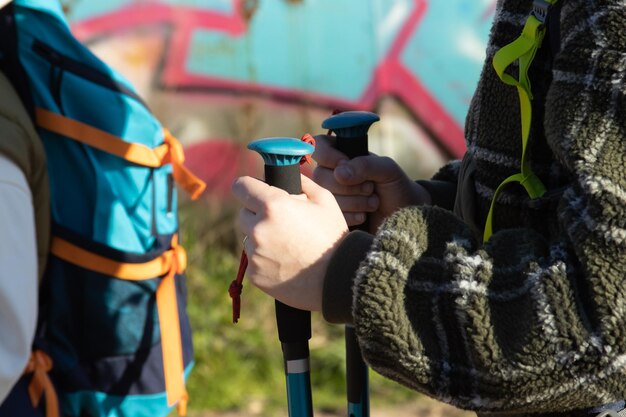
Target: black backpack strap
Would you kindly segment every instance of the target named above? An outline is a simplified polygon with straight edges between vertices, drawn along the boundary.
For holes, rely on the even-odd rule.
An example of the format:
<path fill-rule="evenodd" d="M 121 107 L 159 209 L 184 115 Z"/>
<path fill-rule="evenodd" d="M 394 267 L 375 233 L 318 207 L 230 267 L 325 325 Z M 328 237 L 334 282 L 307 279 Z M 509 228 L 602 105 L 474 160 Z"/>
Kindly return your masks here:
<path fill-rule="evenodd" d="M 550 46 L 551 53 L 553 58 L 560 50 L 560 18 L 561 14 L 562 6 L 564 0 L 561 0 L 554 5 L 550 10 L 547 22 L 548 27 L 547 30 Z"/>
<path fill-rule="evenodd" d="M 17 47 L 17 30 L 14 13 L 14 5 L 11 0 L 9 3 L 0 9 L 0 39 L 0 69 L 7 77 L 16 91 L 28 113 L 32 120 L 34 120 L 34 105 L 28 78 L 26 73 L 18 58 Z"/>

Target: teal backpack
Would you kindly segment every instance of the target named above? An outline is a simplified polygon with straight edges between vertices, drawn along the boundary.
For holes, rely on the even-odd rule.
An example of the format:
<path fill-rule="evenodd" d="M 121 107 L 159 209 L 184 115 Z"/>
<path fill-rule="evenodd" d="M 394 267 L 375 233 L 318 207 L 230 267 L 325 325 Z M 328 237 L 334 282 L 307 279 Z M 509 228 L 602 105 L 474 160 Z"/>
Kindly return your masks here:
<path fill-rule="evenodd" d="M 52 229 L 50 254 L 41 288 L 39 331 L 35 341 L 35 368 L 28 381 L 33 405 L 39 404 L 44 391 L 49 397 L 50 379 L 56 389 L 62 415 L 68 417 L 164 417 L 176 405 L 183 416 L 187 401 L 185 379 L 193 364 L 190 326 L 186 313 L 185 252 L 178 244 L 177 198 L 174 182 L 196 197 L 203 192 L 204 184 L 182 166 L 184 159 L 180 143 L 164 129 L 129 83 L 95 56 L 72 35 L 59 3 L 51 0 L 16 0 L 0 10 L 0 68 L 11 81 L 30 114 L 45 148 L 50 182 Z M 27 411 L 14 410 L 12 416 L 27 416 Z M 51 368 L 49 381 L 42 367 Z M 49 407 L 47 415 L 55 415 L 54 407 Z"/>

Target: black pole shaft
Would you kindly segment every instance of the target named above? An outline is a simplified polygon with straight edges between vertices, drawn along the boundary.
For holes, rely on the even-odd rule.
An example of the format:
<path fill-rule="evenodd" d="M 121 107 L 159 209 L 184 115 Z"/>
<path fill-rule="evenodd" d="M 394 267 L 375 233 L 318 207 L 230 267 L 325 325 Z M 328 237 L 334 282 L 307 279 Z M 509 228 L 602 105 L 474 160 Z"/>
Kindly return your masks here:
<path fill-rule="evenodd" d="M 279 166 L 265 165 L 265 182 L 268 184 L 281 189 L 291 194 L 301 194 L 302 191 L 301 186 L 300 169 L 298 164 L 293 165 Z"/>
<path fill-rule="evenodd" d="M 346 155 L 350 159 L 360 156 L 364 156 L 369 154 L 368 143 L 368 138 L 367 133 L 365 136 L 357 137 L 343 137 L 337 134 L 336 141 L 336 148 Z"/>
<path fill-rule="evenodd" d="M 311 313 L 288 306 L 276 299 L 275 304 L 277 325 L 287 376 L 289 411 L 289 417 L 308 417 L 313 415 L 310 379 L 308 369 L 298 370 L 298 375 L 290 377 L 290 368 L 299 367 L 308 367 L 309 355 L 308 341 L 311 337 Z M 280 188 L 291 194 L 300 194 L 302 191 L 299 164 L 294 165 L 278 166 L 265 165 L 265 179 L 267 184 Z M 292 398 L 295 394 L 298 398 Z"/>
<path fill-rule="evenodd" d="M 363 359 L 356 335 L 355 330 L 353 326 L 347 325 L 345 328 L 346 369 L 347 381 L 347 397 L 349 405 L 348 417 L 368 417 L 370 413 L 369 406 L 369 387 L 368 368 Z"/>
<path fill-rule="evenodd" d="M 369 154 L 368 145 L 368 134 L 360 137 L 344 137 L 337 133 L 336 142 L 336 148 L 343 153 L 350 159 L 360 156 L 365 156 Z M 369 231 L 369 222 L 367 218 L 361 225 L 349 228 L 351 230 L 358 230 Z"/>
<path fill-rule="evenodd" d="M 351 326 L 345 326 L 346 365 L 346 379 L 349 417 L 369 417 L 369 396 L 368 369 L 363 359 L 354 328 Z M 336 148 L 351 159 L 360 156 L 364 156 L 369 154 L 367 134 L 360 137 L 342 137 L 339 131 L 336 140 Z M 365 222 L 358 226 L 349 228 L 352 230 L 358 230 L 369 231 L 369 220 L 366 218 Z"/>

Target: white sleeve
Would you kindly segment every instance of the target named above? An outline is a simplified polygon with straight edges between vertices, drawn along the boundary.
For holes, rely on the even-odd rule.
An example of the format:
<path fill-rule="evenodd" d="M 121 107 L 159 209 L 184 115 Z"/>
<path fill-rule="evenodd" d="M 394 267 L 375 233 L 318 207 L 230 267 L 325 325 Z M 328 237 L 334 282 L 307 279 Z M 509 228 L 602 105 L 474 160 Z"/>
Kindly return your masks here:
<path fill-rule="evenodd" d="M 3 401 L 21 375 L 29 357 L 37 320 L 37 300 L 38 280 L 34 216 L 31 193 L 23 172 L 12 162 L 0 155 L 0 403 Z"/>

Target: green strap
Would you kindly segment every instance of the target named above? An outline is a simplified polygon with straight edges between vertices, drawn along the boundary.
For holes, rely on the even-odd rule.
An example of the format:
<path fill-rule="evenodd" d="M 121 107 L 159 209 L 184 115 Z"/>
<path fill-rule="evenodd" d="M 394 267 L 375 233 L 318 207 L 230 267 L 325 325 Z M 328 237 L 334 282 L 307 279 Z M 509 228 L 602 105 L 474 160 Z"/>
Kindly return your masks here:
<path fill-rule="evenodd" d="M 537 52 L 541 46 L 545 33 L 545 18 L 548 8 L 559 0 L 544 0 L 535 2 L 535 7 L 542 6 L 542 13 L 538 13 L 535 9 L 526 22 L 521 35 L 516 40 L 500 49 L 493 58 L 493 66 L 500 79 L 506 84 L 517 88 L 520 104 L 522 143 L 521 172 L 506 179 L 499 185 L 494 194 L 486 222 L 482 241 L 487 242 L 493 233 L 492 226 L 493 213 L 496 200 L 501 190 L 510 183 L 520 183 L 532 199 L 540 197 L 546 192 L 545 186 L 532 170 L 530 165 L 526 158 L 526 152 L 529 139 L 532 119 L 532 96 L 531 85 L 528 72 Z M 519 80 L 504 72 L 508 67 L 516 61 L 519 62 Z"/>

